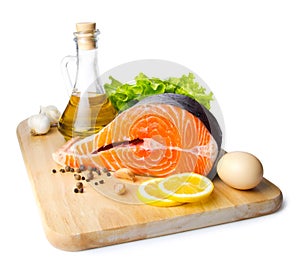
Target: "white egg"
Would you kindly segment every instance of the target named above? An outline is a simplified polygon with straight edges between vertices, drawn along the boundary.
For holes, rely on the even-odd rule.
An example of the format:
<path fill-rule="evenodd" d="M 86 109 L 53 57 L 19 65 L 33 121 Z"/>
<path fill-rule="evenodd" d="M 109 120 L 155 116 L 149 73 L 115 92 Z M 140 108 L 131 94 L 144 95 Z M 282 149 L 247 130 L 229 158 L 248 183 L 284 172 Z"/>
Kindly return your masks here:
<path fill-rule="evenodd" d="M 262 181 L 263 177 L 263 168 L 262 164 L 258 158 L 251 154 L 246 152 L 234 151 L 236 152 L 229 152 L 222 156 L 217 165 L 217 171 L 220 178 L 223 182 L 232 187 L 238 189 L 242 190 L 246 190 L 251 189 L 255 187 Z"/>

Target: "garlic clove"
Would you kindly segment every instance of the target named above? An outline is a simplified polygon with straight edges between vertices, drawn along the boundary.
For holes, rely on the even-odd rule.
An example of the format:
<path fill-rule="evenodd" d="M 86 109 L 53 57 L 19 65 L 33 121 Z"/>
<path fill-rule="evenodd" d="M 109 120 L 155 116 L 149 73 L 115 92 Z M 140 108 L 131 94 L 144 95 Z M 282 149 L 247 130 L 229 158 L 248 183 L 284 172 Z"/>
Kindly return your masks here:
<path fill-rule="evenodd" d="M 132 170 L 125 168 L 122 168 L 118 169 L 118 170 L 114 172 L 114 176 L 117 178 L 131 180 L 129 181 L 135 182 L 136 178 L 135 175 L 132 171 Z"/>
<path fill-rule="evenodd" d="M 121 195 L 125 194 L 126 190 L 126 188 L 125 184 L 121 183 L 118 183 L 114 184 L 114 192 L 119 195 Z"/>
<path fill-rule="evenodd" d="M 48 117 L 46 115 L 42 114 L 36 114 L 38 115 L 33 115 L 30 117 L 29 118 L 27 122 L 30 129 L 30 133 L 33 135 L 42 135 L 47 133 L 50 129 L 50 121 Z"/>
<path fill-rule="evenodd" d="M 50 106 L 44 106 L 46 107 L 41 106 L 40 109 L 40 114 L 44 114 L 45 115 L 49 118 L 51 126 L 55 126 L 58 122 L 61 115 L 60 111 L 58 110 L 56 106 L 52 105 L 48 105 Z"/>

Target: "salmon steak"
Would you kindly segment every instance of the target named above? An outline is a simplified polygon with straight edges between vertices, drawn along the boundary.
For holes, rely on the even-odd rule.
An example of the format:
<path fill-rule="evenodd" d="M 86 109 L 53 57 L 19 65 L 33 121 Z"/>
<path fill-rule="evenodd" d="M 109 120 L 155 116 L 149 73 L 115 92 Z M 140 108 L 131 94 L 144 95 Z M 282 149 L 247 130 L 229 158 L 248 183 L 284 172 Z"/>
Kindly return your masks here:
<path fill-rule="evenodd" d="M 82 165 L 100 168 L 104 167 L 111 171 L 115 171 L 121 168 L 128 168 L 138 175 L 160 177 L 171 175 L 176 173 L 193 172 L 207 176 L 213 168 L 221 149 L 222 133 L 219 124 L 210 111 L 193 99 L 183 95 L 169 93 L 150 96 L 140 101 L 133 106 L 117 115 L 115 119 L 96 134 L 82 139 L 74 137 L 53 154 L 54 160 L 61 165 L 67 165 L 76 168 Z"/>

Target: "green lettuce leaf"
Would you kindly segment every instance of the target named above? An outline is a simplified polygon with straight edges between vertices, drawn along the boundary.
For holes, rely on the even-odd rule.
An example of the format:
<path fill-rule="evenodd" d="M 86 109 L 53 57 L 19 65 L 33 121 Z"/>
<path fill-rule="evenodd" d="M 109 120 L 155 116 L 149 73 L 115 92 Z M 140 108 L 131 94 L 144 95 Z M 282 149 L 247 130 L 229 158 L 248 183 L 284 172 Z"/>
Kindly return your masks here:
<path fill-rule="evenodd" d="M 108 78 L 112 81 L 103 85 L 112 103 L 117 110 L 121 111 L 127 109 L 140 100 L 148 96 L 157 94 L 170 93 L 175 93 L 185 95 L 190 97 L 194 99 L 203 105 L 208 109 L 210 109 L 210 103 L 213 99 L 213 92 L 206 93 L 206 89 L 198 84 L 195 80 L 195 76 L 191 73 L 187 75 L 183 75 L 179 78 L 175 77 L 171 77 L 165 80 L 160 79 L 154 77 L 150 78 L 142 72 L 135 77 L 135 84 L 123 84 L 111 76 Z"/>

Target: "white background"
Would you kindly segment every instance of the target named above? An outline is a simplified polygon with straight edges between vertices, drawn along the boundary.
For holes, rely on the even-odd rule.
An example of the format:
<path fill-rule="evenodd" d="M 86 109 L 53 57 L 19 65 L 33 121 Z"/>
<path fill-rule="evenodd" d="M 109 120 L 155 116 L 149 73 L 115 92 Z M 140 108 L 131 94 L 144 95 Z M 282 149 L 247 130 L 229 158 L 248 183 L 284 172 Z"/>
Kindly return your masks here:
<path fill-rule="evenodd" d="M 90 258 L 100 260 L 188 260 L 192 258 L 199 260 L 263 260 L 280 259 L 299 260 L 299 181 L 299 110 L 300 66 L 300 7 L 297 1 L 285 0 L 219 1 L 215 0 L 205 1 L 156 1 L 111 0 L 103 1 L 16 1 L 12 0 L 0 3 L 0 94 L 1 118 L 1 171 L 2 175 L 0 192 L 1 208 L 0 218 L 1 256 L 9 260 L 17 260 L 21 258 L 36 260 L 84 260 Z M 226 128 L 226 142 L 225 147 L 226 151 L 241 150 L 251 152 L 261 159 L 265 170 L 265 176 L 282 190 L 285 201 L 280 211 L 263 217 L 157 238 L 79 252 L 65 252 L 52 247 L 45 237 L 36 203 L 23 161 L 16 135 L 16 128 L 19 122 L 39 111 L 39 106 L 53 104 L 63 110 L 68 100 L 60 69 L 61 58 L 69 54 L 76 54 L 72 34 L 75 29 L 75 23 L 82 21 L 96 21 L 101 33 L 99 42 L 100 64 L 102 73 L 124 62 L 149 58 L 170 60 L 184 65 L 194 71 L 210 86 L 218 100 L 223 112 Z"/>

